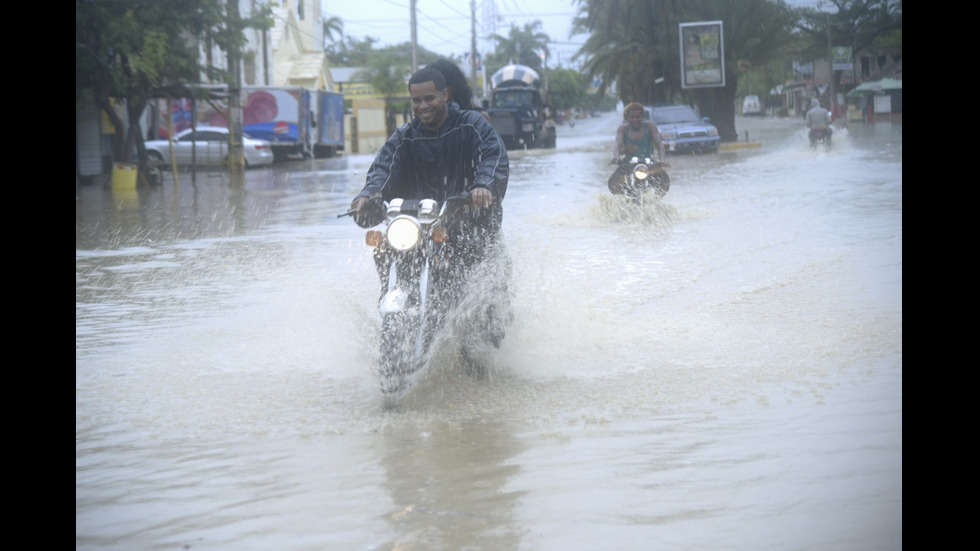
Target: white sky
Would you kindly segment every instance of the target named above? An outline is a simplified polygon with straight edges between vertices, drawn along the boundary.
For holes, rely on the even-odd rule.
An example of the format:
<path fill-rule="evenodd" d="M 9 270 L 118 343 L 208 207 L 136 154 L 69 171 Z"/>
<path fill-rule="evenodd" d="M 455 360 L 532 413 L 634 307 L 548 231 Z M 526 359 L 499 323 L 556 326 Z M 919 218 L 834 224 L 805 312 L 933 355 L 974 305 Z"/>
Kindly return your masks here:
<path fill-rule="evenodd" d="M 586 35 L 569 36 L 572 21 L 578 10 L 578 0 L 415 0 L 417 39 L 420 46 L 441 55 L 467 56 L 471 47 L 471 6 L 475 6 L 476 22 L 477 50 L 482 54 L 492 51 L 496 43 L 485 37 L 494 33 L 507 36 L 511 23 L 522 29 L 525 24 L 538 20 L 542 23 L 541 29 L 553 40 L 549 45 L 551 56 L 547 61 L 549 67 L 579 68 L 579 61 L 573 62 L 572 57 L 586 39 Z M 339 16 L 344 22 L 344 34 L 362 39 L 370 36 L 379 38 L 381 47 L 411 41 L 411 0 L 321 0 L 324 17 Z M 787 0 L 791 6 L 832 7 L 826 0 Z"/>
<path fill-rule="evenodd" d="M 585 40 L 585 35 L 569 37 L 572 20 L 577 12 L 578 3 L 573 0 L 460 0 L 416 0 L 416 24 L 418 44 L 440 55 L 464 55 L 470 52 L 472 32 L 471 5 L 475 6 L 476 22 L 477 50 L 482 54 L 493 50 L 494 42 L 485 38 L 490 34 L 508 35 L 511 23 L 520 28 L 536 20 L 542 21 L 541 30 L 551 37 L 549 67 L 554 67 L 560 64 L 565 67 L 573 66 L 571 58 Z M 322 0 L 324 17 L 336 16 L 344 21 L 344 34 L 362 39 L 370 36 L 379 38 L 381 47 L 411 41 L 411 0 Z"/>

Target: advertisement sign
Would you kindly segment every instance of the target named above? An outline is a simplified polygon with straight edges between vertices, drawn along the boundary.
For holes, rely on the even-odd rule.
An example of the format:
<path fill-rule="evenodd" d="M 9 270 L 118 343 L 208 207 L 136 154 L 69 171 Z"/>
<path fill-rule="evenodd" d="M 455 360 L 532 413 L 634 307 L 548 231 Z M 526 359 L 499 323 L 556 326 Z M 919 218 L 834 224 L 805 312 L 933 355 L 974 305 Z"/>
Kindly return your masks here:
<path fill-rule="evenodd" d="M 852 48 L 848 46 L 836 46 L 832 48 L 833 59 L 832 60 L 832 70 L 853 70 L 852 55 Z"/>
<path fill-rule="evenodd" d="M 341 85 L 340 88 L 345 98 L 365 98 L 382 99 L 385 97 L 374 89 L 370 83 L 364 82 L 349 82 Z"/>
<path fill-rule="evenodd" d="M 725 76 L 722 21 L 706 21 L 708 22 L 683 23 L 679 25 L 681 61 L 681 82 L 682 88 L 716 87 L 725 85 Z"/>
<path fill-rule="evenodd" d="M 886 94 L 880 95 L 874 95 L 874 113 L 891 113 L 891 96 Z"/>

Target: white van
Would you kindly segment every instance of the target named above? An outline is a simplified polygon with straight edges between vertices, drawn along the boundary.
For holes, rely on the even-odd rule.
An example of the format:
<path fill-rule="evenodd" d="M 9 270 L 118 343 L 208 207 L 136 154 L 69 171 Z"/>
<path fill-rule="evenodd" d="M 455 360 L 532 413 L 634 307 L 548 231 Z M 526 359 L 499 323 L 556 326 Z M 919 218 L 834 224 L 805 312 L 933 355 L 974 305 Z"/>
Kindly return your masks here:
<path fill-rule="evenodd" d="M 760 101 L 758 95 L 749 95 L 744 98 L 742 106 L 742 116 L 760 115 L 763 114 Z"/>

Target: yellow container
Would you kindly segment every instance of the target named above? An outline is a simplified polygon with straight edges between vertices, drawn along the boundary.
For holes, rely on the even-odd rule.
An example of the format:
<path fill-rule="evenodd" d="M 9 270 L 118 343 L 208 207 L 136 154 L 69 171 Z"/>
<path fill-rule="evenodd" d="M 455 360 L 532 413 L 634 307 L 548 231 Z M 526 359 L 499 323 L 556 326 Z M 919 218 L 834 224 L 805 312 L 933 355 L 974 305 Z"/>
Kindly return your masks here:
<path fill-rule="evenodd" d="M 139 208 L 139 194 L 137 189 L 121 189 L 113 187 L 112 194 L 115 200 L 117 210 L 130 210 Z"/>
<path fill-rule="evenodd" d="M 137 186 L 137 176 L 138 172 L 137 165 L 124 163 L 114 163 L 112 175 L 112 186 L 114 190 L 135 190 Z"/>

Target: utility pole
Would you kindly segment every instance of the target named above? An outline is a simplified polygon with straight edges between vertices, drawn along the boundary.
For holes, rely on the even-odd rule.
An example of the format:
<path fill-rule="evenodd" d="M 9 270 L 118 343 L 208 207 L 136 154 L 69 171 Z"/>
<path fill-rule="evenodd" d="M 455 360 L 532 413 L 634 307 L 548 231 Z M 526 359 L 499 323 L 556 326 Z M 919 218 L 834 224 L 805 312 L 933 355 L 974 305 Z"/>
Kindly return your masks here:
<path fill-rule="evenodd" d="M 827 14 L 827 35 L 829 59 L 829 82 L 830 106 L 832 114 L 836 115 L 836 105 L 834 69 L 834 54 L 832 42 L 831 21 L 831 15 L 829 11 Z"/>
<path fill-rule="evenodd" d="M 418 70 L 417 51 L 417 35 L 416 12 L 416 0 L 411 0 L 410 5 L 411 36 L 412 54 L 412 70 L 413 74 Z"/>
<path fill-rule="evenodd" d="M 475 14 L 476 7 L 475 0 L 471 0 L 470 4 L 471 8 L 471 48 L 470 61 L 471 83 L 471 90 L 477 90 L 476 64 L 477 60 L 476 35 L 476 12 Z"/>
<path fill-rule="evenodd" d="M 232 178 L 232 183 L 243 183 L 245 163 L 244 158 L 242 116 L 240 89 L 240 69 L 241 61 L 237 47 L 231 47 L 228 56 L 228 67 L 232 76 L 229 91 L 229 146 L 227 159 L 229 171 Z M 228 0 L 228 13 L 234 27 L 238 28 L 239 14 L 238 0 Z"/>

